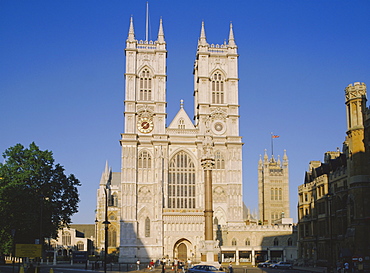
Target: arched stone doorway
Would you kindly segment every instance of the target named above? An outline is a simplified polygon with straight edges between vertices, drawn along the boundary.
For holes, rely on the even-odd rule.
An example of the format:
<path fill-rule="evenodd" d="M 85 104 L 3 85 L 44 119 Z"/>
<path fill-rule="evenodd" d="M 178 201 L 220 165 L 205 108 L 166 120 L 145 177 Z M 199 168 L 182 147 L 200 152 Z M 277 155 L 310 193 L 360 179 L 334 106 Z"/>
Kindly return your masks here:
<path fill-rule="evenodd" d="M 182 261 L 186 261 L 187 259 L 187 246 L 183 243 L 181 243 L 178 247 L 178 259 Z"/>
<path fill-rule="evenodd" d="M 178 240 L 174 246 L 174 258 L 177 258 L 182 261 L 186 262 L 188 258 L 192 258 L 192 254 L 193 250 L 192 249 L 192 245 L 189 241 L 185 239 L 180 239 L 182 240 Z"/>

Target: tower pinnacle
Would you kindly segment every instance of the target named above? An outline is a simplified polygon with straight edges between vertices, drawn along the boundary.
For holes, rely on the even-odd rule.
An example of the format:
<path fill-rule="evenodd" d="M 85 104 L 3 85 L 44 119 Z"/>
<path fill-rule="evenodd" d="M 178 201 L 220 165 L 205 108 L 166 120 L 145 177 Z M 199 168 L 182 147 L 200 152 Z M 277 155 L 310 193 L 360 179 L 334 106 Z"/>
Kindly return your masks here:
<path fill-rule="evenodd" d="M 205 32 L 204 21 L 202 21 L 201 34 L 199 40 L 198 45 L 206 46 L 207 45 L 206 36 Z"/>
<path fill-rule="evenodd" d="M 162 18 L 161 17 L 160 22 L 159 28 L 157 41 L 160 43 L 165 43 L 164 36 L 163 26 L 162 22 Z"/>
<path fill-rule="evenodd" d="M 230 47 L 236 47 L 234 36 L 233 30 L 233 26 L 231 22 L 230 25 L 229 38 L 228 42 Z"/>
<path fill-rule="evenodd" d="M 131 15 L 130 20 L 130 24 L 128 36 L 128 40 L 129 42 L 133 42 L 135 39 L 134 29 L 133 22 L 133 18 Z"/>

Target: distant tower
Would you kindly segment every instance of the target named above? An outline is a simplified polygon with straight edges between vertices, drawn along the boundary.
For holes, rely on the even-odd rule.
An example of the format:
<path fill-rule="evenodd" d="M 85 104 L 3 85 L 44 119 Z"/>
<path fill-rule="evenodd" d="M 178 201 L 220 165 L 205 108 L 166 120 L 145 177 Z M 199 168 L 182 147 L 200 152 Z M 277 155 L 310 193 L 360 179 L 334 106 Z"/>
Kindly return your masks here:
<path fill-rule="evenodd" d="M 346 142 L 348 151 L 347 151 L 349 159 L 350 159 L 348 163 L 352 165 L 349 167 L 350 172 L 349 175 L 353 180 L 359 181 L 356 176 L 360 176 L 366 173 L 366 171 L 369 167 L 365 163 L 364 157 L 365 155 L 364 132 L 364 116 L 366 112 L 366 86 L 364 83 L 356 82 L 352 85 L 353 84 L 348 85 L 345 89 L 346 106 L 347 118 L 347 135 Z"/>
<path fill-rule="evenodd" d="M 281 223 L 281 218 L 290 218 L 289 201 L 289 183 L 288 162 L 288 158 L 284 149 L 283 163 L 281 163 L 279 156 L 277 162 L 273 156 L 269 159 L 265 149 L 264 159 L 260 158 L 258 166 L 258 180 L 259 202 L 259 217 L 262 224 L 270 224 Z"/>

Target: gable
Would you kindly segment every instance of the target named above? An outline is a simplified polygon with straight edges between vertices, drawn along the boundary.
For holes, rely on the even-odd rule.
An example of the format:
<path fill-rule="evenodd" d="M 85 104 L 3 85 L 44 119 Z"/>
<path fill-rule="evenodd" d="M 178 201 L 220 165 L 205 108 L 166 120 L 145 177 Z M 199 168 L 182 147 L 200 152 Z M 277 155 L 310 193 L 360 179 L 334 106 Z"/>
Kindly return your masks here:
<path fill-rule="evenodd" d="M 195 129 L 195 127 L 191 120 L 184 109 L 185 108 L 180 108 L 180 109 L 168 127 L 168 129 Z"/>

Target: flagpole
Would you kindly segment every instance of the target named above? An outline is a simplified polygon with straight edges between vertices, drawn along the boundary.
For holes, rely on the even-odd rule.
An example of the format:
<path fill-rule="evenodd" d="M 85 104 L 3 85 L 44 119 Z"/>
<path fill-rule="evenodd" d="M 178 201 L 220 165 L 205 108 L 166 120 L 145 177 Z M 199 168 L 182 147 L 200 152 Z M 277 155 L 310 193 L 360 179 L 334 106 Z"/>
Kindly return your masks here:
<path fill-rule="evenodd" d="M 273 135 L 272 131 L 271 134 L 271 144 L 272 156 L 273 158 L 273 140 L 274 138 L 278 138 L 281 136 L 277 135 Z"/>
<path fill-rule="evenodd" d="M 273 156 L 273 134 L 271 131 L 271 144 L 272 158 Z"/>
<path fill-rule="evenodd" d="M 148 19 L 149 15 L 148 1 L 147 0 L 146 7 L 146 41 L 148 41 L 148 31 L 149 17 Z"/>

